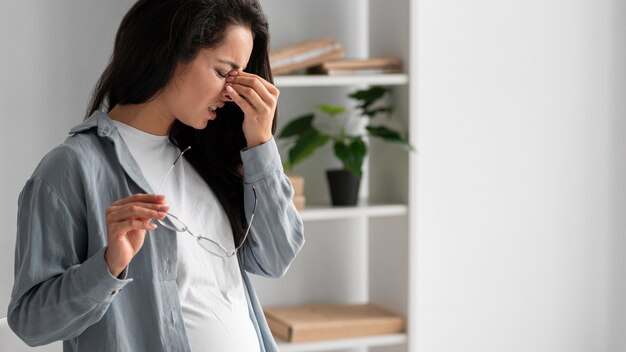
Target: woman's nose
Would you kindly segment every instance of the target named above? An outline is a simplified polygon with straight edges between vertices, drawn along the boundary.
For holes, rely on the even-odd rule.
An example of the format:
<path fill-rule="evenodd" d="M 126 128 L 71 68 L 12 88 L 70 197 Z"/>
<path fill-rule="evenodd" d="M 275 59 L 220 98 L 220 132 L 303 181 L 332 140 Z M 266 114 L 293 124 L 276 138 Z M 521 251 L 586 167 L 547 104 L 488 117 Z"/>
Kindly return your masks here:
<path fill-rule="evenodd" d="M 221 99 L 225 102 L 231 102 L 233 101 L 229 94 L 228 93 L 226 89 L 226 87 L 225 85 L 221 92 Z"/>

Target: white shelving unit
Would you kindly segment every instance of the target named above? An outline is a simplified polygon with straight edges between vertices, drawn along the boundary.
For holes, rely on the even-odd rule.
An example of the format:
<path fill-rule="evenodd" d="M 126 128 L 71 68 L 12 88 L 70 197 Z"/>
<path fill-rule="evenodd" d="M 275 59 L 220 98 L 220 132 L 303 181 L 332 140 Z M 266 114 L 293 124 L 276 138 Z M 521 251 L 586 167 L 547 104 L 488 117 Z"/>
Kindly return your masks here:
<path fill-rule="evenodd" d="M 284 278 L 276 280 L 252 277 L 263 306 L 286 306 L 310 303 L 373 303 L 405 317 L 408 325 L 406 333 L 303 343 L 278 342 L 282 352 L 349 351 L 405 352 L 413 350 L 415 335 L 412 328 L 414 302 L 410 267 L 414 251 L 412 237 L 413 228 L 411 199 L 415 199 L 411 175 L 414 157 L 395 147 L 372 141 L 362 180 L 360 203 L 354 207 L 330 207 L 324 170 L 338 166 L 330 150 L 322 150 L 293 171 L 305 176 L 306 209 L 301 213 L 305 226 L 306 245 Z M 393 56 L 402 58 L 405 73 L 396 74 L 348 76 L 286 75 L 273 77 L 281 92 L 279 107 L 279 129 L 292 118 L 312 111 L 316 104 L 348 104 L 347 93 L 371 85 L 393 86 L 391 102 L 394 106 L 395 127 L 405 134 L 416 130 L 411 115 L 415 102 L 410 97 L 410 85 L 413 66 L 410 55 L 411 17 L 415 17 L 410 0 L 318 0 L 313 2 L 308 0 L 260 0 L 269 20 L 272 47 L 279 47 L 307 39 L 333 37 L 344 47 L 346 58 L 360 58 Z"/>

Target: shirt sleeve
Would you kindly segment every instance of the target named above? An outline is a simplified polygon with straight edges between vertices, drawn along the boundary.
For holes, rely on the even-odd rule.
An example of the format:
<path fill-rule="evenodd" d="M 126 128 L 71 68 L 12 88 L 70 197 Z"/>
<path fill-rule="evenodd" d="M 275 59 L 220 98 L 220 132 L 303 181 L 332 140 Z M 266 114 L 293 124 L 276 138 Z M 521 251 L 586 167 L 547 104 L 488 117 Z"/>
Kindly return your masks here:
<path fill-rule="evenodd" d="M 60 340 L 66 340 L 76 337 L 91 325 L 99 321 L 116 295 L 131 279 L 119 279 L 112 276 L 104 260 L 104 247 L 88 258 L 84 258 L 87 245 L 87 234 L 85 229 L 70 211 L 65 203 L 51 187 L 41 180 L 31 179 L 26 184 L 19 197 L 16 249 L 15 254 L 15 280 L 8 311 L 7 319 L 10 327 L 24 342 L 31 346 L 46 344 Z"/>
<path fill-rule="evenodd" d="M 242 266 L 247 272 L 258 275 L 272 277 L 280 277 L 284 275 L 292 262 L 304 244 L 304 233 L 302 221 L 292 201 L 294 191 L 289 179 L 284 173 L 275 140 L 273 139 L 261 145 L 242 151 L 241 154 L 244 167 L 244 202 L 247 218 L 249 222 L 254 203 L 254 193 L 252 189 L 254 186 L 258 201 L 249 236 L 238 254 Z"/>

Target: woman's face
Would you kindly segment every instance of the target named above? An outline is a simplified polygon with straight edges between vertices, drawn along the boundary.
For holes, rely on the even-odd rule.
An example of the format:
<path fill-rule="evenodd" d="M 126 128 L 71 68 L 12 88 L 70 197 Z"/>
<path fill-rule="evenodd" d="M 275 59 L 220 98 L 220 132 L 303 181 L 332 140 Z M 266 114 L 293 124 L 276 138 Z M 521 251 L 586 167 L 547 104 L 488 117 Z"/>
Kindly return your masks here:
<path fill-rule="evenodd" d="M 197 129 L 204 129 L 207 125 L 208 121 L 216 118 L 215 110 L 224 106 L 225 102 L 230 101 L 225 89 L 226 78 L 231 70 L 242 70 L 246 67 L 252 51 L 253 45 L 252 33 L 247 27 L 239 26 L 231 26 L 227 30 L 222 44 L 214 48 L 200 50 L 198 54 L 191 62 L 184 64 L 179 64 L 173 78 L 166 86 L 159 98 L 169 113 L 184 124 Z"/>

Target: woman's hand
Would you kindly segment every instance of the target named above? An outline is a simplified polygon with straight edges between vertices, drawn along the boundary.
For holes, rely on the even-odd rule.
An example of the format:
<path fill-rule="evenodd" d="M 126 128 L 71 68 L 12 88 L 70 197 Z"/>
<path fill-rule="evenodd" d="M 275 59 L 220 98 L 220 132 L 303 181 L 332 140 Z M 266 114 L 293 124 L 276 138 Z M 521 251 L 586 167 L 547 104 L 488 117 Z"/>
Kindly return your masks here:
<path fill-rule="evenodd" d="M 244 113 L 243 130 L 247 143 L 248 148 L 254 147 L 269 141 L 272 137 L 272 133 L 271 129 L 279 95 L 279 91 L 275 86 L 264 79 L 256 75 L 240 71 L 231 71 L 226 81 L 226 87 L 227 93 L 234 102 L 241 108 Z"/>
<path fill-rule="evenodd" d="M 165 200 L 164 196 L 151 194 L 136 194 L 129 197 L 113 202 L 110 207 L 106 209 L 106 220 L 108 232 L 108 247 L 105 252 L 105 260 L 112 275 L 116 277 L 126 268 L 134 256 L 138 253 L 144 242 L 146 231 L 155 229 L 156 225 L 149 222 L 153 219 L 163 219 L 166 215 L 168 208 L 165 204 Z"/>

